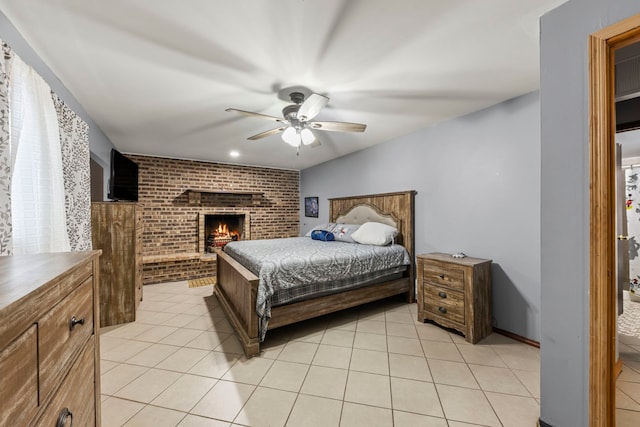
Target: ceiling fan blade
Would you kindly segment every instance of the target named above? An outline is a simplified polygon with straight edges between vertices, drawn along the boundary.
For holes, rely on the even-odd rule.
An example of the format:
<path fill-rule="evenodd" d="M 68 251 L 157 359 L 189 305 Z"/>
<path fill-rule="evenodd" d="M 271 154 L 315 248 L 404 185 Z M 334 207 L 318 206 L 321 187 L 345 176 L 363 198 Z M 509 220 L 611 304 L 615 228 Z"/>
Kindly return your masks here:
<path fill-rule="evenodd" d="M 276 128 L 260 133 L 247 138 L 249 140 L 255 140 L 267 137 L 268 136 L 284 131 L 287 127 L 278 127 L 280 128 Z"/>
<path fill-rule="evenodd" d="M 278 122 L 282 122 L 281 123 L 285 121 L 285 119 L 258 113 L 241 110 L 233 108 L 228 108 L 224 111 L 231 112 L 236 112 L 244 115 L 257 117 L 266 119 Z"/>
<path fill-rule="evenodd" d="M 307 99 L 303 102 L 298 111 L 297 116 L 298 120 L 303 121 L 307 121 L 312 119 L 325 107 L 329 100 L 329 98 L 322 95 L 317 94 L 313 93 L 307 97 Z"/>
<path fill-rule="evenodd" d="M 318 147 L 322 145 L 319 139 L 316 138 L 311 144 L 307 145 L 309 147 L 313 148 Z"/>
<path fill-rule="evenodd" d="M 331 131 L 348 132 L 362 132 L 366 129 L 366 125 L 357 123 L 339 122 L 315 121 L 317 122 L 309 122 L 308 126 L 315 130 Z"/>

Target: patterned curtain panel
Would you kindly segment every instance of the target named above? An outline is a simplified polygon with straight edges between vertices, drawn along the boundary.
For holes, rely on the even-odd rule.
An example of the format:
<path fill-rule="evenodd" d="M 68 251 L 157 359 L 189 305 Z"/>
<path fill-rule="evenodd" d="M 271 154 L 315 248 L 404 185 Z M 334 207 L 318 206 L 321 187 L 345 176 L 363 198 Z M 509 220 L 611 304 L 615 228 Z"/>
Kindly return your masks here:
<path fill-rule="evenodd" d="M 10 52 L 8 47 L 0 40 L 4 54 L 0 59 L 0 255 L 12 255 L 12 245 L 11 232 L 12 228 L 11 217 L 11 200 L 10 196 L 11 184 L 11 164 L 10 141 L 10 127 L 8 93 L 8 80 L 6 62 L 5 57 L 8 57 Z"/>
<path fill-rule="evenodd" d="M 90 127 L 54 93 L 51 94 L 58 117 L 62 155 L 67 227 L 71 251 L 91 250 L 92 246 L 91 241 L 91 226 L 90 209 L 91 205 L 90 192 L 90 158 L 88 132 Z"/>

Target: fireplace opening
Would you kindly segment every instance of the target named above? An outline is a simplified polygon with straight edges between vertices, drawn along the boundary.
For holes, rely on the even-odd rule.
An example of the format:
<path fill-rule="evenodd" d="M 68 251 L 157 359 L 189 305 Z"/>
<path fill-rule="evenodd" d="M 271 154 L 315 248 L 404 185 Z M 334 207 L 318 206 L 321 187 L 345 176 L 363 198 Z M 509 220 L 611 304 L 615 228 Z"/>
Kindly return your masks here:
<path fill-rule="evenodd" d="M 205 252 L 209 253 L 213 252 L 214 248 L 221 248 L 231 241 L 243 240 L 244 221 L 245 215 L 227 214 L 223 215 L 217 214 L 204 216 L 204 234 Z"/>

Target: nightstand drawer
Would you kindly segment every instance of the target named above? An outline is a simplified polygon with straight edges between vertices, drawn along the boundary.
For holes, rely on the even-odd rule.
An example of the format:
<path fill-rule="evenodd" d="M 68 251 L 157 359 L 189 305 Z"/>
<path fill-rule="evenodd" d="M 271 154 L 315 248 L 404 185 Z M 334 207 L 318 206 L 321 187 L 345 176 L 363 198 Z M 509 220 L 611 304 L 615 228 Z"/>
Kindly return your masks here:
<path fill-rule="evenodd" d="M 425 265 L 424 264 L 423 276 L 425 282 L 439 286 L 444 286 L 462 291 L 464 291 L 464 270 L 451 265 L 445 265 L 435 262 Z"/>
<path fill-rule="evenodd" d="M 465 321 L 464 308 L 465 303 L 464 294 L 459 291 L 454 291 L 448 288 L 433 286 L 429 286 L 424 288 L 424 304 L 425 310 L 439 316 L 464 325 Z"/>

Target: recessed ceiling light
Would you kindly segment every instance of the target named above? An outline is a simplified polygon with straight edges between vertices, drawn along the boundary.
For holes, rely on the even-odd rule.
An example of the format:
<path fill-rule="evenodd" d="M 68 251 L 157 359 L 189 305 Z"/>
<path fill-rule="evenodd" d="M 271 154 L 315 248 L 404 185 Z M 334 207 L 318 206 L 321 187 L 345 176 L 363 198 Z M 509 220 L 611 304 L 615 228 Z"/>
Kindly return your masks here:
<path fill-rule="evenodd" d="M 233 151 L 230 151 L 229 155 L 234 158 L 238 157 L 241 154 L 237 151 L 235 150 L 231 150 Z"/>

